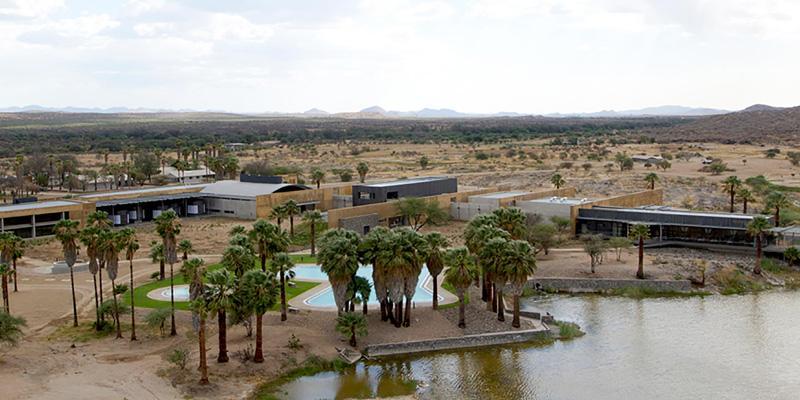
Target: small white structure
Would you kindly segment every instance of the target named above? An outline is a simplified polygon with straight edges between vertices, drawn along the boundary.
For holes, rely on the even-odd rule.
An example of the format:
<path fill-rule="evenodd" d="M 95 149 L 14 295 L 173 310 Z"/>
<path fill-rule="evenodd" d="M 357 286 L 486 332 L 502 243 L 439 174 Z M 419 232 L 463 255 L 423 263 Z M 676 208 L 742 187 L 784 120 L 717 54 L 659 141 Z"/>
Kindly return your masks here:
<path fill-rule="evenodd" d="M 201 165 L 201 168 L 189 170 L 180 171 L 174 167 L 168 166 L 161 170 L 161 174 L 167 177 L 168 181 L 192 184 L 206 182 L 215 179 L 215 173 L 209 170 L 204 166 Z"/>
<path fill-rule="evenodd" d="M 656 164 L 661 162 L 664 161 L 664 158 L 660 156 L 637 155 L 636 155 L 635 155 L 631 157 L 634 162 Z"/>
<path fill-rule="evenodd" d="M 564 218 L 571 219 L 571 211 L 573 207 L 591 203 L 592 201 L 586 198 L 578 199 L 562 197 L 551 197 L 547 198 L 517 202 L 517 207 L 521 209 L 526 213 L 540 215 L 545 221 L 555 216 Z"/>

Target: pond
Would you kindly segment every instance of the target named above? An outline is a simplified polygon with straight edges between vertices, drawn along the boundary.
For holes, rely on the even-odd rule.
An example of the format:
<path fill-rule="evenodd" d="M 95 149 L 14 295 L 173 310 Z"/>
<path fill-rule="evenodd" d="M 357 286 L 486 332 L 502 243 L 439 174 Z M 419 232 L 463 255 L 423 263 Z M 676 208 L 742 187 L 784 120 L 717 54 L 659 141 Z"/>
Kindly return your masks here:
<path fill-rule="evenodd" d="M 744 296 L 711 296 L 703 298 L 635 299 L 593 296 L 529 298 L 523 304 L 549 311 L 560 319 L 578 322 L 587 333 L 584 337 L 541 347 L 519 346 L 430 354 L 419 356 L 395 358 L 379 362 L 363 364 L 343 373 L 325 373 L 298 379 L 282 387 L 281 398 L 340 398 L 356 396 L 389 396 L 416 392 L 420 398 L 519 399 L 797 399 L 800 391 L 800 292 L 782 292 L 778 291 Z M 418 382 L 416 389 L 409 382 Z"/>

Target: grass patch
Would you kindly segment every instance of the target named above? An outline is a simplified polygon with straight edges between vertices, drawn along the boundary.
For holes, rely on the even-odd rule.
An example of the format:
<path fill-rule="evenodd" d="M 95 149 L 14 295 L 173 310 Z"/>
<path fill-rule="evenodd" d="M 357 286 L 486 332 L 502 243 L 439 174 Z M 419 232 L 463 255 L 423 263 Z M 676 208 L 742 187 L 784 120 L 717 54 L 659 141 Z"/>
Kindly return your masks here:
<path fill-rule="evenodd" d="M 693 297 L 699 296 L 701 297 L 710 295 L 712 293 L 705 291 L 689 291 L 689 292 L 669 290 L 659 290 L 648 288 L 631 286 L 623 288 L 610 290 L 603 293 L 605 295 L 614 296 L 618 296 L 637 299 L 650 298 L 670 298 Z"/>
<path fill-rule="evenodd" d="M 455 295 L 456 295 L 457 291 L 453 286 L 446 282 L 441 284 L 441 288 Z M 459 308 L 459 302 L 457 301 L 452 303 L 446 304 L 440 304 L 437 308 L 442 309 Z M 465 305 L 469 303 L 470 299 L 469 298 L 469 292 L 465 291 L 464 297 L 464 301 Z"/>
<path fill-rule="evenodd" d="M 136 287 L 134 291 L 135 307 L 152 308 L 157 309 L 170 307 L 170 301 L 153 300 L 146 295 L 153 290 L 169 287 L 170 283 L 168 276 L 164 281 L 156 281 Z M 294 280 L 295 287 L 286 286 L 287 297 L 287 301 L 315 287 L 321 283 L 317 282 L 311 282 Z M 190 305 L 188 301 L 175 301 L 175 308 L 179 310 L 190 310 Z M 175 286 L 187 283 L 182 275 L 176 274 L 174 280 Z M 121 296 L 124 303 L 130 305 L 130 291 L 127 291 Z M 210 267 L 211 270 L 221 268 L 221 264 L 215 264 Z M 273 311 L 281 309 L 279 303 L 273 307 Z"/>
<path fill-rule="evenodd" d="M 301 377 L 314 375 L 321 372 L 331 371 L 340 372 L 352 366 L 337 358 L 332 360 L 326 360 L 312 355 L 301 365 L 274 379 L 262 384 L 256 389 L 251 397 L 254 400 L 275 400 L 279 399 L 275 395 L 277 390 L 286 383 Z"/>
<path fill-rule="evenodd" d="M 93 340 L 104 338 L 116 333 L 114 325 L 110 323 L 105 325 L 101 331 L 97 331 L 94 326 L 94 321 L 90 322 L 79 323 L 79 327 L 73 327 L 71 323 L 60 326 L 53 332 L 47 336 L 48 340 L 66 340 L 78 343 L 84 343 Z M 123 323 L 122 328 L 124 329 L 125 325 Z"/>
<path fill-rule="evenodd" d="M 732 295 L 757 292 L 767 289 L 768 286 L 753 279 L 737 269 L 729 268 L 720 271 L 715 274 L 712 279 L 719 287 L 720 293 L 724 295 Z"/>
<path fill-rule="evenodd" d="M 558 339 L 563 340 L 568 340 L 583 336 L 586 334 L 580 328 L 578 324 L 571 322 L 555 320 L 554 322 L 559 328 L 559 335 Z"/>

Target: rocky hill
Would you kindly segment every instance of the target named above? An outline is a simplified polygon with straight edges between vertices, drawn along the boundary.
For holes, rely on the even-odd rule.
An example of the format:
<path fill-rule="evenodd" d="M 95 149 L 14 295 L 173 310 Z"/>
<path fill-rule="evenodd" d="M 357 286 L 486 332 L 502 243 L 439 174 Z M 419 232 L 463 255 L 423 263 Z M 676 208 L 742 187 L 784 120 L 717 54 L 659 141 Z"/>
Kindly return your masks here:
<path fill-rule="evenodd" d="M 690 122 L 661 129 L 648 130 L 648 134 L 653 136 L 659 141 L 717 141 L 725 143 L 773 143 L 800 142 L 800 107 L 779 108 L 762 105 L 754 105 L 742 111 L 719 115 L 696 118 Z"/>

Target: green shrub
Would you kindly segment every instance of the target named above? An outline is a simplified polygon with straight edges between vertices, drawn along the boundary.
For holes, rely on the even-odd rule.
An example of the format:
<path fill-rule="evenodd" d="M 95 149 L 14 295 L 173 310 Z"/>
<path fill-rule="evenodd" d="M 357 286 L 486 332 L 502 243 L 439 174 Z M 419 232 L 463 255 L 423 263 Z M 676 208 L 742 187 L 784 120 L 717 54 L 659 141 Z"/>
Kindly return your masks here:
<path fill-rule="evenodd" d="M 748 293 L 760 291 L 765 289 L 764 285 L 747 276 L 738 269 L 728 268 L 717 272 L 714 276 L 713 279 L 719 287 L 721 295 L 730 295 Z"/>
<path fill-rule="evenodd" d="M 564 321 L 555 320 L 554 322 L 559 328 L 559 339 L 567 340 L 583 336 L 585 334 L 576 323 Z"/>
<path fill-rule="evenodd" d="M 170 318 L 171 314 L 171 310 L 168 308 L 163 308 L 161 309 L 157 309 L 152 311 L 145 316 L 144 320 L 148 327 L 154 330 L 158 329 L 161 335 L 163 336 L 165 332 L 166 321 Z"/>
<path fill-rule="evenodd" d="M 187 349 L 181 348 L 177 348 L 172 351 L 167 357 L 167 361 L 176 366 L 181 370 L 184 370 L 186 366 L 188 360 L 189 352 Z"/>

